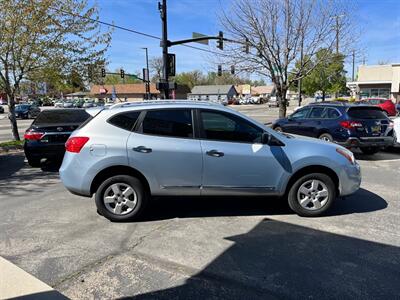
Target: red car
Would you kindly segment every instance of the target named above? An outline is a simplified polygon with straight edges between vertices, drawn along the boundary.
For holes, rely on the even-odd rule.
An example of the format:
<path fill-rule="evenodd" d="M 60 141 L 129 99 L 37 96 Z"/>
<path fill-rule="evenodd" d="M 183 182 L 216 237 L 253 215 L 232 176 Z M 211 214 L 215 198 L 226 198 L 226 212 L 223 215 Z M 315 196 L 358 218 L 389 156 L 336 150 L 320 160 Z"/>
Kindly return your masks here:
<path fill-rule="evenodd" d="M 396 116 L 396 109 L 395 105 L 390 99 L 376 98 L 367 98 L 369 99 L 364 99 L 360 101 L 361 103 L 366 104 L 378 106 L 384 110 L 387 114 L 389 116 Z"/>

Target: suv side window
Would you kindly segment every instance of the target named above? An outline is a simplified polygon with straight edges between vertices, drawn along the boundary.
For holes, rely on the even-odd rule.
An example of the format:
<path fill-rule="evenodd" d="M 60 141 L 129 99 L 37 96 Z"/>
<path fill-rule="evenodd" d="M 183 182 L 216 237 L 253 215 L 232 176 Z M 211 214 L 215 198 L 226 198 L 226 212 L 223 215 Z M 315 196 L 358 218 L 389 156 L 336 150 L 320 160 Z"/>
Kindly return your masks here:
<path fill-rule="evenodd" d="M 109 119 L 108 122 L 113 125 L 120 128 L 130 131 L 132 131 L 137 120 L 141 112 L 142 111 L 131 111 L 129 112 L 121 113 L 114 116 Z"/>
<path fill-rule="evenodd" d="M 309 118 L 314 119 L 319 119 L 323 117 L 323 113 L 325 108 L 323 107 L 315 107 L 313 108 L 312 108 Z"/>
<path fill-rule="evenodd" d="M 259 128 L 243 119 L 239 117 L 220 112 L 210 111 L 201 111 L 200 116 L 202 125 L 203 133 L 203 138 L 210 140 L 214 140 L 234 142 L 253 143 L 260 143 L 263 131 L 261 128 Z"/>
<path fill-rule="evenodd" d="M 310 108 L 303 108 L 305 109 L 301 109 L 297 111 L 291 115 L 291 119 L 303 119 L 307 116 L 309 111 L 310 111 Z"/>
<path fill-rule="evenodd" d="M 335 119 L 339 117 L 340 115 L 340 114 L 336 109 L 332 108 L 326 108 L 325 112 L 323 117 L 326 119 Z"/>
<path fill-rule="evenodd" d="M 142 133 L 163 136 L 175 137 L 188 138 L 193 138 L 193 126 L 191 109 L 165 109 L 163 110 L 151 110 L 147 111 L 142 123 Z"/>

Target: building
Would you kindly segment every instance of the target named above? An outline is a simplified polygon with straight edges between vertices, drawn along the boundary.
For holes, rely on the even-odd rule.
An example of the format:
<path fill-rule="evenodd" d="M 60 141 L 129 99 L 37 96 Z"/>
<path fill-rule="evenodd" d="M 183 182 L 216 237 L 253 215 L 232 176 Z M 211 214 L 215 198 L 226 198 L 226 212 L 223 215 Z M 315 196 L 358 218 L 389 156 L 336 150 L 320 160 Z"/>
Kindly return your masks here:
<path fill-rule="evenodd" d="M 262 98 L 267 99 L 271 96 L 273 96 L 275 92 L 275 86 L 273 85 L 267 85 L 263 86 L 258 86 L 252 87 L 251 92 L 252 95 L 254 96 L 258 96 Z"/>
<path fill-rule="evenodd" d="M 221 101 L 228 101 L 237 96 L 237 92 L 234 85 L 204 85 L 202 86 L 194 86 L 191 93 L 187 96 L 191 100 L 200 100 Z"/>
<path fill-rule="evenodd" d="M 392 99 L 393 102 L 400 103 L 400 96 L 399 92 L 400 88 L 400 63 L 395 64 L 385 65 L 370 65 L 372 66 L 361 65 L 358 70 L 357 81 L 347 83 L 347 87 L 352 91 L 352 94 L 357 100 L 365 98 L 374 97 Z"/>
<path fill-rule="evenodd" d="M 141 101 L 145 98 L 146 92 L 146 88 L 144 83 L 139 83 L 137 84 L 126 84 L 104 85 L 93 85 L 90 92 L 91 96 L 100 99 L 98 100 L 113 101 L 114 98 L 116 102 L 122 102 L 129 101 L 127 102 Z M 171 98 L 180 99 L 186 99 L 188 94 L 190 91 L 189 87 L 185 85 L 178 85 L 176 90 L 171 93 Z M 150 91 L 151 99 L 160 99 L 161 95 L 160 91 L 156 89 L 156 85 L 152 83 L 150 85 Z"/>

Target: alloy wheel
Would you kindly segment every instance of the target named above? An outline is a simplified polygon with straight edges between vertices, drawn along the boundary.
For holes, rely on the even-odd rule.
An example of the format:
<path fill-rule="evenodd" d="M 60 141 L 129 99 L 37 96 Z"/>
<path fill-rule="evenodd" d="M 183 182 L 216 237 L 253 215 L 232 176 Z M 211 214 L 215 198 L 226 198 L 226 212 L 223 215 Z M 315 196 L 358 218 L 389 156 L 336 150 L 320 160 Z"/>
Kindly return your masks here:
<path fill-rule="evenodd" d="M 328 201 L 329 196 L 329 192 L 327 187 L 325 183 L 319 180 L 315 179 L 311 179 L 303 183 L 299 188 L 297 194 L 297 200 L 300 205 L 305 209 L 310 210 L 314 210 L 321 209 Z"/>
<path fill-rule="evenodd" d="M 105 206 L 107 210 L 114 214 L 119 215 L 124 215 L 129 213 L 136 207 L 137 203 L 137 194 L 135 190 L 128 184 L 124 183 L 114 183 L 108 187 L 105 192 L 103 197 L 103 201 Z"/>

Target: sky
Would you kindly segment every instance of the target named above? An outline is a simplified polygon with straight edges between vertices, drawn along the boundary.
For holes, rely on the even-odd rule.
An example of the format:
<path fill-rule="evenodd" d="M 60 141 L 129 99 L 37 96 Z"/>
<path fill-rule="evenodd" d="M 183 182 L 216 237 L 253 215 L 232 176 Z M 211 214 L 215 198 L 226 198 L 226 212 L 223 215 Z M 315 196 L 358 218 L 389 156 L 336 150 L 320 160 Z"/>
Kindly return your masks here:
<path fill-rule="evenodd" d="M 380 62 L 391 63 L 400 63 L 400 0 L 357 0 L 352 17 L 361 29 L 360 39 L 363 50 L 357 53 L 356 67 L 364 60 L 366 64 L 376 64 Z M 217 35 L 221 27 L 218 20 L 218 16 L 222 9 L 228 10 L 232 0 L 168 0 L 168 36 L 170 41 L 182 39 L 191 38 L 193 32 L 198 32 L 208 35 Z M 161 23 L 157 0 L 91 0 L 91 3 L 98 3 L 100 20 L 156 36 L 161 36 Z M 161 48 L 158 40 L 127 32 L 114 28 L 111 46 L 108 52 L 109 69 L 114 70 L 122 67 L 128 73 L 140 72 L 145 66 L 145 50 L 140 49 L 147 46 L 150 58 L 161 56 Z M 188 71 L 196 69 L 205 72 L 214 71 L 215 66 L 211 63 L 213 54 L 180 46 L 173 46 L 168 52 L 176 54 L 177 72 Z M 216 51 L 215 43 L 210 42 L 210 46 L 192 43 L 193 46 Z M 346 65 L 349 74 L 351 74 L 351 59 L 349 58 Z M 229 69 L 229 65 L 223 68 Z"/>

